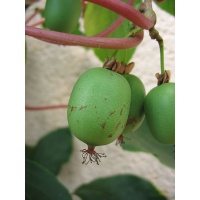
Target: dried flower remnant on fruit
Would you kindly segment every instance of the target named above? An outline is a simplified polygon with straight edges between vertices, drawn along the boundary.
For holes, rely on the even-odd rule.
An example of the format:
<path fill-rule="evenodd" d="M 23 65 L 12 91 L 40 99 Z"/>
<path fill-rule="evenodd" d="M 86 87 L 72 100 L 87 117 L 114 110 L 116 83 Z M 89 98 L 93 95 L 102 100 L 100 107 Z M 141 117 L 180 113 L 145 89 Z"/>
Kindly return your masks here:
<path fill-rule="evenodd" d="M 116 143 L 116 145 L 120 145 L 120 146 L 125 143 L 124 140 L 124 136 L 122 134 L 117 138 Z"/>
<path fill-rule="evenodd" d="M 170 70 L 165 70 L 165 73 L 163 74 L 156 73 L 155 75 L 157 79 L 157 84 L 158 86 L 164 83 L 168 83 L 169 82 L 171 77 L 171 73 Z"/>
<path fill-rule="evenodd" d="M 122 134 L 117 138 L 117 139 L 115 144 L 118 145 L 122 146 L 124 143 L 125 145 L 125 143 L 124 139 L 129 140 L 131 139 L 129 138 L 128 138 Z"/>
<path fill-rule="evenodd" d="M 132 70 L 135 64 L 136 63 L 132 62 L 128 64 L 126 64 L 122 62 L 117 62 L 115 58 L 113 56 L 111 59 L 108 57 L 107 57 L 103 65 L 103 68 L 111 70 L 116 72 L 120 74 L 129 74 Z"/>
<path fill-rule="evenodd" d="M 96 153 L 98 152 L 94 151 L 94 147 L 88 147 L 88 149 L 79 150 L 83 153 L 82 154 L 83 162 L 81 163 L 87 165 L 89 162 L 92 163 L 94 162 L 97 163 L 98 166 L 101 161 L 100 158 L 105 157 L 107 156 L 103 153 Z"/>

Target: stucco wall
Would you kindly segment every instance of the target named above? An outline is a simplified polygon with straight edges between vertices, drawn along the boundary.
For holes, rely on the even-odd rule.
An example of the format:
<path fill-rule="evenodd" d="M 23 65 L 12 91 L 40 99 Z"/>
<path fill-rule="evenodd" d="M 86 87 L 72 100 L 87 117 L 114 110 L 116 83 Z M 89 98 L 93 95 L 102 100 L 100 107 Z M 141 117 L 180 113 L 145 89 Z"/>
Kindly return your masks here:
<path fill-rule="evenodd" d="M 91 50 L 86 50 L 82 47 L 66 47 L 49 44 L 30 37 L 26 37 L 27 45 L 28 49 L 26 69 L 26 105 L 33 106 L 39 106 L 52 105 L 67 104 L 73 86 L 80 74 L 92 67 L 97 67 L 103 64 L 96 58 Z M 71 192 L 82 183 L 86 183 L 96 178 L 125 173 L 129 173 L 143 177 L 149 180 L 167 196 L 171 200 L 175 199 L 174 170 L 165 166 L 159 162 L 156 158 L 149 154 L 143 153 L 134 153 L 125 151 L 113 144 L 108 145 L 97 148 L 99 152 L 105 152 L 109 156 L 103 160 L 99 166 L 93 164 L 81 165 L 82 158 L 79 150 L 85 148 L 85 144 L 81 142 L 77 139 L 73 137 L 74 149 L 70 161 L 66 164 L 64 164 L 58 176 L 58 178 Z M 55 109 L 57 110 L 37 111 L 26 111 L 26 143 L 33 146 L 42 136 L 56 128 L 67 126 L 66 109 Z M 135 68 L 131 72 L 140 77 L 144 84 L 147 92 L 156 85 L 155 73 L 160 71 L 159 64 L 159 51 L 157 42 L 149 39 L 148 32 L 145 32 L 145 38 L 137 50 L 132 60 L 136 63 Z M 157 28 L 164 39 L 165 43 L 165 67 L 172 72 L 171 82 L 175 79 L 174 69 L 175 65 L 174 40 L 174 18 L 163 11 L 154 6 L 157 16 Z M 26 15 L 27 18 L 33 11 L 33 7 L 45 5 L 42 1 L 28 8 Z M 78 200 L 78 197 L 73 198 Z"/>

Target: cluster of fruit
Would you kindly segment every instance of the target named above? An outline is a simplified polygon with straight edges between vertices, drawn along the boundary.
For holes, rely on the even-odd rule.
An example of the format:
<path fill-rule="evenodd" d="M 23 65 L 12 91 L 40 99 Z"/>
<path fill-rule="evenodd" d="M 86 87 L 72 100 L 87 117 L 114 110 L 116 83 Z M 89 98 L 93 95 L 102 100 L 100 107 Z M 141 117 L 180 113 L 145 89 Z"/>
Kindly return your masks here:
<path fill-rule="evenodd" d="M 141 80 L 137 76 L 130 74 L 120 74 L 111 70 L 99 67 L 90 69 L 82 74 L 76 82 L 72 91 L 68 105 L 67 116 L 70 129 L 73 134 L 80 140 L 88 145 L 88 149 L 83 150 L 84 163 L 89 162 L 99 162 L 99 158 L 106 155 L 102 154 L 98 154 L 93 150 L 97 146 L 109 144 L 116 140 L 121 143 L 125 134 L 134 134 L 135 129 L 139 128 L 145 116 L 153 136 L 160 142 L 166 144 L 175 144 L 175 83 L 164 83 L 154 88 L 146 95 L 145 88 Z M 86 159 L 89 154 L 88 161 Z"/>
<path fill-rule="evenodd" d="M 146 95 L 145 88 L 141 80 L 134 75 L 128 74 L 133 66 L 132 63 L 126 66 L 121 63 L 111 62 L 107 59 L 105 68 L 94 68 L 87 71 L 80 77 L 74 87 L 69 100 L 67 113 L 69 126 L 73 134 L 79 139 L 88 145 L 88 149 L 83 150 L 83 163 L 91 162 L 95 162 L 99 163 L 99 158 L 105 156 L 104 154 L 99 154 L 94 151 L 95 146 L 105 145 L 117 140 L 118 143 L 122 143 L 124 134 L 134 134 L 134 131 L 139 128 L 145 116 L 149 127 L 149 128 L 155 138 L 160 142 L 166 144 L 175 144 L 175 83 L 164 83 L 154 88 Z M 47 0 L 44 11 L 45 23 L 46 28 L 54 31 L 72 33 L 76 29 L 82 9 L 81 0 Z M 134 7 L 155 23 L 156 21 L 156 15 L 152 9 L 145 10 L 143 4 L 139 3 Z"/>

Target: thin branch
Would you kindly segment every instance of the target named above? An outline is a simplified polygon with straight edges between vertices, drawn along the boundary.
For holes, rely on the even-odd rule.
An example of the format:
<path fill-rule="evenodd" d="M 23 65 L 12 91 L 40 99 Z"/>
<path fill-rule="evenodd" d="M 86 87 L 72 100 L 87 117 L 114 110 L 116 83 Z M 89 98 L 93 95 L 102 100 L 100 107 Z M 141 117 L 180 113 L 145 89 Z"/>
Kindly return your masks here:
<path fill-rule="evenodd" d="M 39 9 L 37 10 L 25 21 L 25 25 L 26 25 L 38 14 L 43 10 Z"/>
<path fill-rule="evenodd" d="M 152 40 L 153 39 L 154 39 L 158 42 L 160 51 L 160 61 L 161 73 L 162 75 L 165 74 L 164 59 L 164 43 L 163 39 L 160 35 L 158 31 L 153 27 L 153 29 L 152 27 L 149 31 L 149 34 Z"/>
<path fill-rule="evenodd" d="M 87 0 L 87 1 L 101 6 L 111 10 L 114 12 L 118 13 L 118 14 L 123 16 L 131 21 L 135 24 L 140 27 L 148 30 L 154 26 L 153 22 L 147 18 L 141 13 L 135 9 L 130 5 L 121 1 L 111 0 Z"/>
<path fill-rule="evenodd" d="M 164 0 L 155 0 L 159 3 L 166 1 Z"/>
<path fill-rule="evenodd" d="M 124 17 L 120 15 L 109 27 L 100 33 L 99 33 L 94 36 L 101 37 L 105 37 L 109 35 L 113 32 L 123 23 L 125 19 Z M 134 0 L 129 0 L 127 3 L 127 4 L 132 5 L 134 2 Z"/>
<path fill-rule="evenodd" d="M 30 106 L 25 106 L 25 110 L 30 111 L 39 111 L 44 110 L 57 109 L 61 109 L 65 108 L 66 110 L 67 106 L 68 105 L 53 105 L 51 106 L 40 106 L 36 107 Z"/>
<path fill-rule="evenodd" d="M 25 34 L 50 43 L 61 45 L 83 46 L 88 47 L 94 48 L 119 49 L 124 49 L 133 48 L 139 45 L 143 39 L 144 35 L 143 31 L 140 32 L 140 33 L 133 37 L 127 38 L 113 38 L 93 37 L 83 36 L 64 33 L 62 33 L 54 31 L 46 30 L 33 27 L 26 26 L 25 29 Z"/>
<path fill-rule="evenodd" d="M 112 23 L 114 24 L 112 24 L 106 29 L 100 33 L 99 33 L 94 36 L 99 37 L 105 37 L 109 35 L 113 32 L 122 24 L 125 19 L 124 17 L 120 16 Z"/>
<path fill-rule="evenodd" d="M 35 27 L 35 26 L 43 24 L 45 21 L 44 17 L 43 19 L 39 20 L 40 21 L 35 22 L 29 26 Z"/>

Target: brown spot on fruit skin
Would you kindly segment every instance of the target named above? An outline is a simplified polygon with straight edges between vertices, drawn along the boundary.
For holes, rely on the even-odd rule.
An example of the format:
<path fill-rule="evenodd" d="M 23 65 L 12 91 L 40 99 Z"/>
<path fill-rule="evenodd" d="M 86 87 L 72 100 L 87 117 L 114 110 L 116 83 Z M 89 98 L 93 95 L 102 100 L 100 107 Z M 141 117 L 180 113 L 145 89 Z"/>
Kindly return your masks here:
<path fill-rule="evenodd" d="M 85 108 L 87 108 L 87 104 L 86 106 L 81 106 L 79 110 L 81 110 Z"/>
<path fill-rule="evenodd" d="M 106 123 L 107 122 L 105 122 L 101 124 L 102 129 L 104 130 Z"/>
<path fill-rule="evenodd" d="M 112 138 L 112 133 L 108 135 L 108 138 Z"/>
<path fill-rule="evenodd" d="M 116 130 L 117 130 L 121 122 L 118 122 L 117 127 L 116 125 Z"/>
<path fill-rule="evenodd" d="M 113 115 L 115 112 L 115 111 L 111 112 L 110 112 L 109 116 Z"/>
<path fill-rule="evenodd" d="M 138 121 L 134 118 L 136 117 L 130 117 L 132 118 L 128 118 L 126 125 L 129 125 L 137 122 Z"/>
<path fill-rule="evenodd" d="M 70 110 L 72 111 L 77 107 L 74 106 L 70 106 Z"/>
<path fill-rule="evenodd" d="M 120 111 L 120 115 L 122 115 L 123 111 L 124 108 L 123 107 Z"/>

